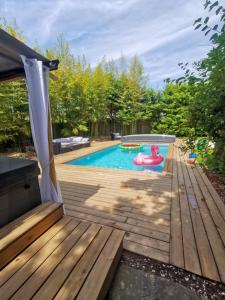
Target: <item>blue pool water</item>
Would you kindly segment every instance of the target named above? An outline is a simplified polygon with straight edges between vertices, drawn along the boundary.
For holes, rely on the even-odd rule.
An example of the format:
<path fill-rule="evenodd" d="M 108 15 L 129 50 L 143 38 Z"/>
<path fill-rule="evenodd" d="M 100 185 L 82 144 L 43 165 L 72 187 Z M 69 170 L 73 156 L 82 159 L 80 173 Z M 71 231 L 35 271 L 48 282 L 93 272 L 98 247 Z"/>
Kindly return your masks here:
<path fill-rule="evenodd" d="M 168 145 L 159 145 L 160 154 L 164 156 L 164 160 L 160 165 L 156 166 L 136 166 L 133 162 L 133 158 L 137 156 L 138 152 L 142 152 L 143 154 L 147 155 L 151 154 L 150 151 L 151 144 L 145 144 L 143 149 L 137 152 L 127 151 L 122 151 L 119 147 L 119 145 L 113 146 L 91 154 L 65 163 L 68 164 L 73 165 L 90 166 L 104 168 L 118 169 L 133 170 L 151 172 L 157 172 L 162 173 L 165 163 L 167 155 L 168 149 Z"/>

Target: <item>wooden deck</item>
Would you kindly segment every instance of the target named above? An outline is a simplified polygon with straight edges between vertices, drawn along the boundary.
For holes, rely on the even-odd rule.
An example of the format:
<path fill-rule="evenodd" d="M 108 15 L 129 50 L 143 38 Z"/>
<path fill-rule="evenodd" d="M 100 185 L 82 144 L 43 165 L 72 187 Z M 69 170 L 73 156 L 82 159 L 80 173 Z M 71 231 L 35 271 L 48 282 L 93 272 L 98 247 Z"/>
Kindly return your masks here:
<path fill-rule="evenodd" d="M 170 263 L 194 273 L 213 280 L 225 282 L 225 206 L 207 178 L 199 167 L 187 165 L 184 158 L 176 147 L 170 148 L 167 171 L 162 174 L 150 174 L 132 171 L 105 169 L 67 165 L 62 163 L 115 144 L 114 142 L 102 142 L 88 148 L 75 151 L 61 155 L 56 160 L 58 177 L 65 203 L 66 214 L 75 218 L 109 226 L 126 231 L 123 245 L 125 249 L 166 263 Z"/>
<path fill-rule="evenodd" d="M 84 300 L 95 299 L 104 299 L 112 279 L 113 275 L 122 253 L 122 242 L 124 233 L 118 230 L 100 225 L 76 219 L 66 216 L 61 219 L 38 238 L 27 248 L 8 264 L 0 271 L 0 296 L 1 300 L 12 299 L 38 299 L 42 300 L 53 299 L 80 299 Z"/>
<path fill-rule="evenodd" d="M 213 280 L 225 282 L 225 206 L 215 190 L 202 170 L 199 166 L 193 166 L 186 163 L 185 158 L 178 149 L 175 149 L 173 163 L 172 192 L 171 224 L 170 259 L 170 263 L 194 273 Z"/>
<path fill-rule="evenodd" d="M 43 204 L 36 207 L 2 228 L 0 230 L 0 270 L 10 261 L 14 258 L 24 249 L 34 241 L 60 219 L 63 217 L 63 209 L 62 204 L 54 202 L 48 201 Z"/>

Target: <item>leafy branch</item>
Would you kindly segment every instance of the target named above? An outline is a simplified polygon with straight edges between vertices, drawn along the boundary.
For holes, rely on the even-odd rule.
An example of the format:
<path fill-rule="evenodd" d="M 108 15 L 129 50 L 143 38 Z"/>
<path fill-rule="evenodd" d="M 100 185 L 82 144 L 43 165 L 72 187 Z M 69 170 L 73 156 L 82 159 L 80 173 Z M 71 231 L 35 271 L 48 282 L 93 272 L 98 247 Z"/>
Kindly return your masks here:
<path fill-rule="evenodd" d="M 195 20 L 193 26 L 194 26 L 194 30 L 201 30 L 205 35 L 206 36 L 211 33 L 212 33 L 210 40 L 211 41 L 215 42 L 217 38 L 221 33 L 225 31 L 225 24 L 223 24 L 225 21 L 225 8 L 221 5 L 220 5 L 219 1 L 212 2 L 208 0 L 205 1 L 204 8 L 209 12 L 214 11 L 216 16 L 220 16 L 220 18 L 219 23 L 223 23 L 222 24 L 220 29 L 220 24 L 216 24 L 213 26 L 209 25 L 209 24 L 211 20 L 211 16 L 208 16 L 204 19 L 201 17 Z"/>

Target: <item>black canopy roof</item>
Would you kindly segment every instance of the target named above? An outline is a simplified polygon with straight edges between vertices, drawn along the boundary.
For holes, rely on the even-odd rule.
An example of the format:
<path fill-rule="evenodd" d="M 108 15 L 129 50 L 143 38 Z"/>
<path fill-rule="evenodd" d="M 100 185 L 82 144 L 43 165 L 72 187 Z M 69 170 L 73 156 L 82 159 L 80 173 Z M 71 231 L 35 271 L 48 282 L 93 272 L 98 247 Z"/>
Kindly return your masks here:
<path fill-rule="evenodd" d="M 50 70 L 54 70 L 58 68 L 59 61 L 55 60 L 51 61 L 46 58 L 33 50 L 26 45 L 10 35 L 6 32 L 0 28 L 0 81 L 3 81 L 17 78 L 26 76 L 25 75 L 24 67 L 20 55 L 23 55 L 29 58 L 41 60 L 45 66 L 49 67 Z"/>

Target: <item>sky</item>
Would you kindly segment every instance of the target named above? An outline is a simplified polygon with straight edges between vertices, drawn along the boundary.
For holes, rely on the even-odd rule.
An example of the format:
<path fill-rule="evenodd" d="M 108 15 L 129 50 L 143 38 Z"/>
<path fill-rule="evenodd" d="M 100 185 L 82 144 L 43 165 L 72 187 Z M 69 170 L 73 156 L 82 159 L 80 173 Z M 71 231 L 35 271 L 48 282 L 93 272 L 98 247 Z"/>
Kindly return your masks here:
<path fill-rule="evenodd" d="M 0 0 L 0 16 L 11 22 L 16 21 L 17 25 L 22 32 L 28 45 L 32 47 L 37 44 L 43 49 L 54 46 L 58 35 L 62 33 L 69 43 L 71 51 L 75 56 L 84 54 L 93 67 L 103 58 L 118 60 L 122 53 L 129 60 L 132 56 L 137 55 L 143 63 L 145 71 L 149 79 L 149 86 L 156 89 L 162 88 L 164 80 L 169 77 L 173 79 L 183 75 L 182 71 L 178 65 L 179 62 L 194 62 L 204 57 L 209 50 L 211 46 L 208 40 L 201 31 L 194 31 L 193 26 L 194 20 L 204 15 L 203 0 L 77 0 Z"/>

